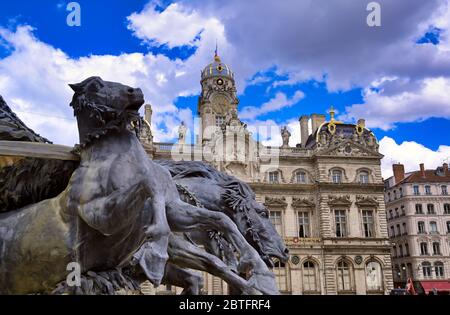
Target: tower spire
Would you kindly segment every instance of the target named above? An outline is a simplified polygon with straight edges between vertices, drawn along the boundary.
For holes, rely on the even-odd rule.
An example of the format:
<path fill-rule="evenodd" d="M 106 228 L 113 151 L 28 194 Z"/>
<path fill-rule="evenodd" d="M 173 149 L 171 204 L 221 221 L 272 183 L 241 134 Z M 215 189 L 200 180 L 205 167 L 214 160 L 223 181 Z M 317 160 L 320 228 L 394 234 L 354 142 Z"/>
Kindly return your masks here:
<path fill-rule="evenodd" d="M 216 62 L 220 62 L 221 61 L 219 56 L 218 55 L 218 47 L 217 40 L 216 38 L 216 42 L 215 51 L 214 59 Z"/>

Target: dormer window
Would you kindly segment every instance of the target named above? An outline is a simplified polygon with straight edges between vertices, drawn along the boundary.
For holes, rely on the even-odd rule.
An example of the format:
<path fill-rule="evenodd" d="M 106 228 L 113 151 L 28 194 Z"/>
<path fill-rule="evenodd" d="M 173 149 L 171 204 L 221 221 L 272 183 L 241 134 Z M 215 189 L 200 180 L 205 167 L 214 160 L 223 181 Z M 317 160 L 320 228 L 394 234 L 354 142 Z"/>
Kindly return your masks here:
<path fill-rule="evenodd" d="M 338 184 L 342 183 L 342 171 L 340 170 L 333 170 L 332 173 L 332 182 L 336 184 Z"/>

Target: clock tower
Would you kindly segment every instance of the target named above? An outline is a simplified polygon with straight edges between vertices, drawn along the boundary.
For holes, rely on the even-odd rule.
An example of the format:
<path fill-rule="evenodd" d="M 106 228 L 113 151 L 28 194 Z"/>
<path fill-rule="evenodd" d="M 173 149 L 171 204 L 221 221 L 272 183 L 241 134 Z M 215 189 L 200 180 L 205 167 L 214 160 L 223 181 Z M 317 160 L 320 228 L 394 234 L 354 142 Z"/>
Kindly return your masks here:
<path fill-rule="evenodd" d="M 198 114 L 201 120 L 200 137 L 202 143 L 211 139 L 212 134 L 226 122 L 232 116 L 237 116 L 237 106 L 239 102 L 236 95 L 236 89 L 235 85 L 234 74 L 227 64 L 221 61 L 216 50 L 213 62 L 207 65 L 201 73 L 201 94 L 198 100 Z"/>

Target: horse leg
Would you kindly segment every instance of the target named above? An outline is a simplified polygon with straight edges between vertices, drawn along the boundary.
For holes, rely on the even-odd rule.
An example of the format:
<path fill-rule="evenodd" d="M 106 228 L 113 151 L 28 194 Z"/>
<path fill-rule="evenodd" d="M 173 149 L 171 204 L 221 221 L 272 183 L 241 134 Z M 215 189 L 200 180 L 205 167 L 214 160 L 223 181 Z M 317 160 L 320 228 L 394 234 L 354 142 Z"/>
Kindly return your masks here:
<path fill-rule="evenodd" d="M 250 245 L 239 231 L 234 223 L 229 217 L 222 213 L 199 208 L 178 200 L 167 204 L 167 216 L 173 231 L 185 232 L 193 230 L 205 230 L 212 229 L 222 232 L 238 251 L 240 255 L 238 269 L 239 272 L 246 274 L 253 268 L 250 280 L 254 282 L 255 287 L 262 292 L 268 294 L 279 294 L 276 285 L 275 278 L 273 274 L 262 260 L 260 256 L 254 248 Z"/>
<path fill-rule="evenodd" d="M 196 272 L 182 268 L 169 262 L 167 263 L 164 277 L 162 281 L 163 284 L 168 284 L 177 286 L 183 288 L 181 295 L 199 295 L 203 286 L 203 280 L 202 275 Z"/>
<path fill-rule="evenodd" d="M 165 266 L 168 259 L 167 249 L 168 245 L 170 232 L 165 213 L 165 199 L 160 195 L 154 195 L 154 197 L 147 200 L 144 206 L 145 207 L 152 211 L 146 211 L 147 213 L 151 213 L 152 215 L 151 225 L 146 227 L 145 233 L 147 240 L 138 250 L 133 256 L 132 264 L 139 264 L 149 280 L 155 287 L 159 286 L 164 275 Z"/>
<path fill-rule="evenodd" d="M 207 272 L 222 279 L 232 287 L 237 287 L 244 294 L 249 294 L 253 295 L 259 293 L 252 289 L 250 283 L 233 272 L 229 266 L 215 256 L 208 253 L 204 250 L 194 245 L 178 235 L 173 234 L 170 238 L 169 247 L 169 262 L 183 268 L 189 268 Z"/>

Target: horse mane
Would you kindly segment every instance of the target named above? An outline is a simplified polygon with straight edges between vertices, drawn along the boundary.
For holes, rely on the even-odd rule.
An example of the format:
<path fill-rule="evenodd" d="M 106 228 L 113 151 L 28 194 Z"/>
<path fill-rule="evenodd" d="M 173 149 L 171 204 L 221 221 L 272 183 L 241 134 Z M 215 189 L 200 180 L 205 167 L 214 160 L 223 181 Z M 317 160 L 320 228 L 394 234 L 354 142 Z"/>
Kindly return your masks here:
<path fill-rule="evenodd" d="M 168 169 L 174 180 L 188 178 L 196 178 L 194 177 L 206 178 L 215 181 L 220 186 L 225 189 L 225 193 L 222 196 L 231 208 L 236 211 L 243 211 L 249 209 L 249 200 L 254 198 L 254 193 L 248 185 L 235 177 L 219 171 L 213 167 L 203 162 L 197 161 L 182 161 L 180 162 L 168 160 L 156 160 L 155 162 Z"/>

